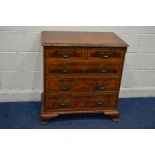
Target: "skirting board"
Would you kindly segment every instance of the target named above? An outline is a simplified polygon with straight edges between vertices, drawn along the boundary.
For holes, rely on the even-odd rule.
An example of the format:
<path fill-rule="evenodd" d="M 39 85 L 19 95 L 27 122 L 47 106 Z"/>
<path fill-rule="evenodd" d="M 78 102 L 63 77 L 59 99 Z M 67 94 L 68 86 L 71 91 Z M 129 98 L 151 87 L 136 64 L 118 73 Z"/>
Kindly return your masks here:
<path fill-rule="evenodd" d="M 27 101 L 41 101 L 41 96 L 42 90 L 0 90 L 0 102 L 10 102 Z M 145 87 L 141 88 L 121 88 L 119 97 L 122 98 L 128 98 L 145 97 L 155 97 L 155 87 Z"/>

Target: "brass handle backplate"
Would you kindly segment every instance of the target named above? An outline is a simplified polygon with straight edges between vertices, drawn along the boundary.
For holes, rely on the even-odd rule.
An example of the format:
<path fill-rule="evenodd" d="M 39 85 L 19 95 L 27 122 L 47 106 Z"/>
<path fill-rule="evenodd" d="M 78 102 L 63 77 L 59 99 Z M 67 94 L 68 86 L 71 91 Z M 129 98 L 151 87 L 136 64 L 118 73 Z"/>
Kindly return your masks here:
<path fill-rule="evenodd" d="M 101 57 L 104 58 L 109 58 L 109 54 L 107 53 L 101 53 Z"/>
<path fill-rule="evenodd" d="M 96 99 L 96 104 L 99 105 L 103 105 L 104 101 L 100 99 L 98 99 L 97 101 Z"/>
<path fill-rule="evenodd" d="M 69 58 L 70 57 L 70 53 L 65 52 L 61 52 L 61 56 L 64 58 Z"/>
<path fill-rule="evenodd" d="M 60 106 L 65 107 L 67 106 L 68 102 L 63 100 L 62 100 L 59 102 Z"/>
<path fill-rule="evenodd" d="M 68 85 L 64 83 L 63 82 L 60 86 L 61 90 L 65 90 L 64 91 L 69 89 Z"/>
<path fill-rule="evenodd" d="M 64 65 L 61 69 L 62 72 L 65 73 L 69 72 L 69 67 L 65 66 Z"/>
<path fill-rule="evenodd" d="M 103 84 L 97 84 L 96 88 L 99 90 L 105 90 L 106 86 Z"/>
<path fill-rule="evenodd" d="M 107 72 L 107 68 L 103 67 L 102 66 L 101 71 L 102 73 L 106 73 Z"/>

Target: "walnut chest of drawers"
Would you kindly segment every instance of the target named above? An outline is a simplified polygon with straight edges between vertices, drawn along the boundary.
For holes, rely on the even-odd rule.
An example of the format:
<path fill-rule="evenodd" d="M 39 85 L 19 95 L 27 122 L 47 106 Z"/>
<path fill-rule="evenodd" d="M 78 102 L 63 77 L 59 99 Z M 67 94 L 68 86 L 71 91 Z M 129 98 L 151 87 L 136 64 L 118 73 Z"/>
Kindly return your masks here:
<path fill-rule="evenodd" d="M 61 114 L 89 113 L 102 113 L 110 116 L 113 120 L 117 120 L 119 117 L 119 113 L 117 109 L 117 105 L 122 73 L 125 55 L 128 45 L 115 34 L 110 32 L 56 32 L 46 31 L 42 33 L 42 43 L 44 55 L 44 91 L 42 95 L 42 103 L 41 122 L 47 124 L 48 120 Z"/>

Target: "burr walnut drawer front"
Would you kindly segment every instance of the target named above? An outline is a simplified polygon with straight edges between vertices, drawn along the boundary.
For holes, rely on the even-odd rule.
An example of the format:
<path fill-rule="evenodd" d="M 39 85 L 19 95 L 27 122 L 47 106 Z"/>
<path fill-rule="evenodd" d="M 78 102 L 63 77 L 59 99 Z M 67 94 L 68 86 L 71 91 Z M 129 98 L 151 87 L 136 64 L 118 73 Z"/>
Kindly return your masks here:
<path fill-rule="evenodd" d="M 64 61 L 69 60 L 80 60 L 84 59 L 84 49 L 82 48 L 78 48 L 62 47 L 45 47 L 45 55 L 47 60 L 66 60 Z"/>
<path fill-rule="evenodd" d="M 123 52 L 124 53 L 123 49 L 119 48 L 89 48 L 88 51 L 88 59 L 91 60 L 98 60 L 106 62 L 111 61 L 119 61 L 123 60 L 123 54 L 124 56 Z"/>
<path fill-rule="evenodd" d="M 66 94 L 68 95 L 63 95 L 57 94 L 59 95 L 55 95 L 47 96 L 46 99 L 46 103 L 47 101 L 46 108 L 49 110 L 66 110 L 73 109 L 71 110 L 78 109 L 92 109 L 93 107 L 94 111 L 96 109 L 104 109 L 102 108 L 108 109 L 115 108 L 116 106 L 116 94 L 102 94 L 80 95 L 72 95 Z"/>
<path fill-rule="evenodd" d="M 72 74 L 89 73 L 94 73 L 94 74 L 98 73 L 103 74 L 116 74 L 120 72 L 121 71 L 120 68 L 122 66 L 118 63 L 89 63 L 73 62 L 69 62 L 67 63 L 47 63 L 46 73 L 47 75 L 60 74 L 65 74 L 63 75 Z"/>
<path fill-rule="evenodd" d="M 77 78 L 79 79 L 75 78 L 58 79 L 54 79 L 54 78 L 52 79 L 47 79 L 46 81 L 45 90 L 48 92 L 52 92 L 50 93 L 57 92 L 69 92 L 67 93 L 74 92 L 97 92 L 112 91 L 116 91 L 118 88 L 118 83 L 120 81 L 116 78 Z"/>

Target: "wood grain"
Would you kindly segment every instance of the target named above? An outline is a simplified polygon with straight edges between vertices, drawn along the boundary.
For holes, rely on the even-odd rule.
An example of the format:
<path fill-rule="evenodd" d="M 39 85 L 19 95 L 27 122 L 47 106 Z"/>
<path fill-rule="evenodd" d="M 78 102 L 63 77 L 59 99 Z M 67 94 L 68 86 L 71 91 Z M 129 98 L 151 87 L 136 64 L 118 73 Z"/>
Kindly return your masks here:
<path fill-rule="evenodd" d="M 46 97 L 46 102 L 48 103 L 46 106 L 47 111 L 64 110 L 72 110 L 70 111 L 77 109 L 104 109 L 114 109 L 116 106 L 115 101 L 116 103 L 116 94 L 112 93 L 113 94 L 105 94 L 99 93 L 101 94 L 95 94 L 95 93 L 87 95 L 83 94 L 84 95 L 72 94 L 68 94 L 70 93 L 66 94 L 49 95 Z M 59 96 L 61 95 L 61 97 Z"/>
<path fill-rule="evenodd" d="M 41 121 L 45 123 L 51 118 L 58 116 L 60 114 L 84 113 L 87 112 L 101 112 L 110 116 L 115 120 L 119 118 L 119 113 L 117 109 L 117 105 L 120 86 L 123 67 L 126 50 L 128 45 L 119 38 L 113 33 L 103 33 L 73 32 L 42 32 L 42 43 L 44 51 L 44 86 L 43 101 L 41 117 Z"/>
<path fill-rule="evenodd" d="M 47 67 L 48 68 L 45 68 L 47 77 L 48 76 L 59 75 L 61 76 L 70 75 L 72 75 L 70 76 L 78 74 L 79 76 L 84 74 L 85 72 L 85 75 L 90 74 L 100 74 L 100 76 L 104 75 L 113 74 L 118 74 L 120 71 L 120 63 L 99 63 L 93 62 L 89 63 L 83 62 L 65 62 L 49 63 L 50 62 L 46 63 Z"/>
<path fill-rule="evenodd" d="M 117 91 L 118 87 L 118 82 L 120 81 L 116 78 L 81 78 L 59 78 L 61 79 L 51 78 L 53 79 L 49 78 L 51 79 L 46 79 L 45 91 L 52 94 L 55 93 L 65 93 L 88 92 L 98 92 L 113 91 Z"/>
<path fill-rule="evenodd" d="M 128 44 L 126 43 L 115 34 L 111 32 L 74 32 L 52 31 L 43 31 L 42 34 L 42 45 L 45 46 L 77 46 L 94 47 L 92 46 L 99 47 L 128 47 Z"/>

